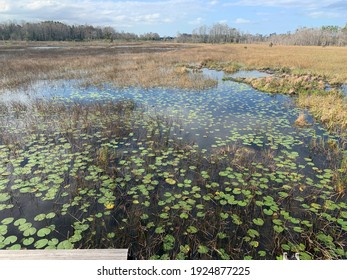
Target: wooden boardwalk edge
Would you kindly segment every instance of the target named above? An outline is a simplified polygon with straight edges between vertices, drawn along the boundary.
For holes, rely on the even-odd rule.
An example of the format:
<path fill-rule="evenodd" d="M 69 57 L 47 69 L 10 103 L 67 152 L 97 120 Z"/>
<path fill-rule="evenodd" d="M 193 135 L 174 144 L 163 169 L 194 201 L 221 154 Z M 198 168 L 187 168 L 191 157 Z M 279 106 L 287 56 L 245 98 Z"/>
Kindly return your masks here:
<path fill-rule="evenodd" d="M 127 260 L 128 249 L 74 249 L 72 250 L 0 250 L 0 260 Z"/>

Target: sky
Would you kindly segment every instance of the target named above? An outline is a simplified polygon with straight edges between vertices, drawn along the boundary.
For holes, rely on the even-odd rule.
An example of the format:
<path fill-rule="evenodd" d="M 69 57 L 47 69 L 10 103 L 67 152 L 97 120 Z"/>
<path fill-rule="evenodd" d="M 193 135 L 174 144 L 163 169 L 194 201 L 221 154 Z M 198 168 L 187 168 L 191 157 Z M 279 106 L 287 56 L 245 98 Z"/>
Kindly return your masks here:
<path fill-rule="evenodd" d="M 205 1 L 199 0 L 139 0 L 135 1 L 129 0 L 40 0 L 0 0 L 0 22 L 15 21 L 19 24 L 23 21 L 34 22 L 49 20 L 58 21 L 68 24 L 88 24 L 96 26 L 112 26 L 118 31 L 130 32 L 140 34 L 151 32 L 156 32 L 163 36 L 175 36 L 179 33 L 191 33 L 193 29 L 205 25 L 210 26 L 216 23 L 224 23 L 241 31 L 254 34 L 286 33 L 295 31 L 298 27 L 319 27 L 323 25 L 337 25 L 342 27 L 347 24 L 347 0 L 209 0 Z"/>

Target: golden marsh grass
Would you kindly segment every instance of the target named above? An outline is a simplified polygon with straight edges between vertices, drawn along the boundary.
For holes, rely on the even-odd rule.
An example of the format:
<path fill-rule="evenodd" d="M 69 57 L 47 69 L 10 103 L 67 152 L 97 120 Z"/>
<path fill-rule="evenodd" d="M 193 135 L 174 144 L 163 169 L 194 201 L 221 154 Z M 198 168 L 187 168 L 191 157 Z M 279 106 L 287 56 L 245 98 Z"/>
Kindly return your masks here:
<path fill-rule="evenodd" d="M 102 81 L 114 82 L 120 85 L 163 86 L 200 87 L 201 80 L 196 81 L 196 75 L 174 71 L 177 64 L 199 64 L 207 59 L 223 64 L 227 67 L 234 69 L 232 62 L 249 69 L 263 69 L 268 68 L 275 69 L 288 68 L 297 73 L 308 73 L 324 76 L 330 81 L 339 82 L 347 82 L 346 66 L 347 62 L 347 49 L 336 47 L 313 47 L 275 46 L 271 48 L 266 45 L 243 45 L 227 44 L 221 45 L 199 44 L 149 43 L 136 43 L 114 44 L 102 42 L 92 43 L 65 43 L 59 44 L 52 44 L 44 43 L 43 47 L 62 47 L 49 49 L 33 49 L 37 44 L 29 43 L 6 45 L 0 45 L 0 54 L 2 65 L 0 70 L 1 78 L 0 88 L 24 84 L 36 79 L 50 79 L 88 77 L 97 82 Z"/>
<path fill-rule="evenodd" d="M 149 87 L 160 86 L 190 88 L 204 88 L 215 84 L 217 82 L 210 79 L 203 78 L 197 73 L 184 73 L 177 71 L 175 65 L 180 62 L 179 57 L 179 51 L 183 48 L 190 48 L 186 45 L 176 44 L 130 44 L 122 45 L 102 43 L 80 45 L 71 43 L 70 45 L 63 44 L 62 48 L 42 49 L 34 49 L 26 44 L 22 49 L 18 44 L 12 47 L 4 46 L 0 47 L 0 55 L 3 61 L 0 71 L 0 89 L 9 89 L 29 84 L 38 80 L 71 79 L 86 79 L 90 82 L 95 83 L 111 82 L 119 86 L 136 86 Z"/>
<path fill-rule="evenodd" d="M 345 83 L 347 79 L 347 48 L 337 47 L 328 47 L 276 46 L 271 48 L 267 45 L 257 44 L 244 45 L 240 44 L 197 44 L 155 43 L 108 43 L 104 42 L 84 43 L 65 42 L 59 43 L 42 43 L 39 47 L 57 47 L 36 49 L 37 43 L 14 43 L 0 44 L 0 57 L 2 66 L 0 70 L 0 89 L 11 89 L 21 86 L 29 85 L 37 80 L 72 79 L 85 79 L 90 83 L 100 83 L 111 82 L 118 86 L 166 87 L 197 88 L 201 89 L 215 85 L 216 81 L 203 76 L 199 73 L 190 70 L 185 66 L 196 65 L 203 65 L 207 61 L 214 66 L 227 71 L 234 71 L 240 68 L 249 69 L 275 69 L 285 71 L 290 71 L 293 75 L 307 74 L 318 76 L 331 83 Z M 331 127 L 347 128 L 347 118 L 345 100 L 341 95 L 320 95 L 308 94 L 299 96 L 298 104 L 308 108 L 324 123 Z"/>

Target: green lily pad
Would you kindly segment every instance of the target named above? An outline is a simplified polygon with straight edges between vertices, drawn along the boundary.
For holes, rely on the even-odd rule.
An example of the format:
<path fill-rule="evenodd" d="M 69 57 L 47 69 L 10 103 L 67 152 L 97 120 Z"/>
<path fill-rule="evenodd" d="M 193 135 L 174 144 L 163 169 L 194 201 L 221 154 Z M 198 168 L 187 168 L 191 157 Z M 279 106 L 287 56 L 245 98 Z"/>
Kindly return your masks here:
<path fill-rule="evenodd" d="M 255 218 L 257 219 L 253 219 L 253 223 L 259 226 L 265 225 L 264 224 L 264 220 L 260 218 Z"/>
<path fill-rule="evenodd" d="M 206 254 L 210 251 L 209 250 L 206 246 L 200 245 L 198 247 L 198 252 L 201 254 Z"/>
<path fill-rule="evenodd" d="M 14 235 L 6 237 L 4 241 L 2 242 L 6 245 L 7 245 L 15 243 L 17 240 L 18 239 L 17 236 L 12 236 Z"/>
<path fill-rule="evenodd" d="M 8 217 L 10 218 L 6 218 L 1 221 L 1 224 L 6 225 L 7 225 L 13 222 L 14 220 L 14 218 L 12 217 Z"/>
<path fill-rule="evenodd" d="M 37 231 L 37 236 L 39 237 L 43 237 L 49 235 L 51 233 L 51 229 L 47 228 L 43 228 Z"/>
<path fill-rule="evenodd" d="M 47 246 L 48 242 L 48 239 L 41 239 L 37 241 L 36 241 L 34 245 L 35 248 L 37 249 L 41 249 Z"/>
<path fill-rule="evenodd" d="M 60 242 L 57 247 L 57 249 L 73 249 L 74 247 L 72 243 L 70 241 L 66 240 L 61 242 Z M 48 242 L 47 243 L 48 245 Z"/>
<path fill-rule="evenodd" d="M 23 239 L 23 241 L 22 242 L 24 246 L 28 246 L 34 243 L 35 239 L 34 241 L 34 238 L 31 237 Z"/>

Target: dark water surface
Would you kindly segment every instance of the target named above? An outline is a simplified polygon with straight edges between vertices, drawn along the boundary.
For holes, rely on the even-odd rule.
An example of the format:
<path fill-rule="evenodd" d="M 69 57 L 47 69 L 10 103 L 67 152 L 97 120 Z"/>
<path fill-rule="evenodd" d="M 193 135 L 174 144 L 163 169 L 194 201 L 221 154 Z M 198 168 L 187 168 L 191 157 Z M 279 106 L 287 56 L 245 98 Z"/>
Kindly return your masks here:
<path fill-rule="evenodd" d="M 322 219 L 321 225 L 327 225 L 327 232 L 308 227 L 309 234 L 323 234 L 328 237 L 337 231 L 339 237 L 332 236 L 336 243 L 325 241 L 324 250 L 335 252 L 332 258 L 345 258 L 344 247 L 338 249 L 337 242 L 345 241 L 347 214 L 345 200 L 334 200 L 333 169 L 337 160 L 328 149 L 340 145 L 338 137 L 330 134 L 307 113 L 295 107 L 292 97 L 279 94 L 273 95 L 258 91 L 245 84 L 222 80 L 224 73 L 205 69 L 202 73 L 218 80 L 218 86 L 204 90 L 190 90 L 159 88 L 119 88 L 109 85 L 82 87 L 78 81 L 39 82 L 30 89 L 1 94 L 0 102 L 9 106 L 19 102 L 31 106 L 38 99 L 74 104 L 104 103 L 110 101 L 133 100 L 139 107 L 143 118 L 133 123 L 140 131 L 164 119 L 166 125 L 160 127 L 156 133 L 166 135 L 169 143 L 184 142 L 189 152 L 174 151 L 172 147 L 156 158 L 155 163 L 142 151 L 149 147 L 143 147 L 140 133 L 119 139 L 95 133 L 81 132 L 81 139 L 92 139 L 98 146 L 87 146 L 89 140 L 80 140 L 87 148 L 82 155 L 67 136 L 75 131 L 56 134 L 47 131 L 45 135 L 33 131 L 32 141 L 16 152 L 2 140 L 0 144 L 1 174 L 0 189 L 0 249 L 43 248 L 126 247 L 133 241 L 134 253 L 139 258 L 160 257 L 183 258 L 231 258 L 233 253 L 219 250 L 217 246 L 240 246 L 241 253 L 233 257 L 272 258 L 281 255 L 281 250 L 299 251 L 305 258 L 322 257 L 324 253 L 315 253 L 315 246 L 303 245 L 307 240 L 301 235 L 312 219 Z M 114 174 L 94 162 L 102 153 L 101 147 L 109 147 L 119 151 L 115 160 Z M 24 121 L 2 114 L 1 133 L 17 134 Z M 282 235 L 282 247 L 277 247 L 262 234 L 269 231 L 273 236 Z M 263 77 L 269 74 L 254 71 L 233 74 L 234 77 Z M 300 113 L 304 113 L 310 125 L 298 128 L 294 123 Z M 202 217 L 209 217 L 221 224 L 199 222 Z M 145 241 L 152 244 L 146 255 L 141 244 Z M 220 156 L 222 163 L 218 166 L 215 160 L 210 161 L 210 155 Z M 154 175 L 148 172 L 150 164 L 156 165 Z M 70 175 L 74 167 L 83 178 Z M 84 166 L 81 162 L 93 162 L 92 168 Z M 288 197 L 295 198 L 293 204 L 287 204 Z M 138 158 L 127 155 L 128 150 Z M 55 169 L 49 169 L 51 164 L 56 165 Z M 328 201 L 330 206 L 322 207 Z M 191 223 L 186 219 L 189 215 Z"/>

